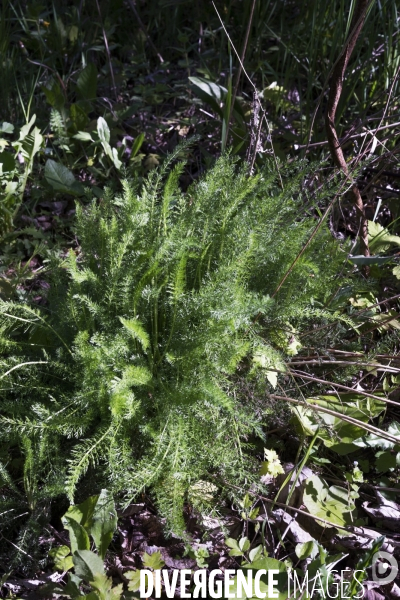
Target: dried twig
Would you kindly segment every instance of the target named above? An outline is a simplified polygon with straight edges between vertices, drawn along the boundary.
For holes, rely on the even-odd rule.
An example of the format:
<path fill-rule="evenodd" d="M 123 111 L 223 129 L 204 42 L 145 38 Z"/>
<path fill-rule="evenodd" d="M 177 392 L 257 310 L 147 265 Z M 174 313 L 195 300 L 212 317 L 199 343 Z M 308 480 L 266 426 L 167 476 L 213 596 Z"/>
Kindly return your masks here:
<path fill-rule="evenodd" d="M 341 169 L 347 177 L 351 177 L 349 171 L 336 130 L 335 123 L 335 117 L 337 108 L 342 92 L 345 72 L 351 55 L 364 23 L 366 12 L 369 4 L 369 0 L 358 0 L 353 17 L 351 25 L 351 37 L 346 41 L 345 46 L 340 58 L 337 62 L 332 74 L 331 83 L 328 100 L 328 104 L 325 122 L 327 133 L 328 142 L 332 157 L 337 167 Z M 361 253 L 366 257 L 370 256 L 368 240 L 368 222 L 365 213 L 364 206 L 359 189 L 355 183 L 351 189 L 354 204 L 356 208 L 360 221 L 360 232 L 359 236 Z"/>
<path fill-rule="evenodd" d="M 230 110 L 226 131 L 226 141 L 228 137 L 229 132 L 229 128 L 233 113 L 235 101 L 237 96 L 242 70 L 242 66 L 244 62 L 246 54 L 249 36 L 253 20 L 255 5 L 257 0 L 253 0 L 251 8 L 250 16 L 248 20 L 246 32 L 242 50 L 241 58 L 239 62 L 239 66 L 237 71 Z"/>

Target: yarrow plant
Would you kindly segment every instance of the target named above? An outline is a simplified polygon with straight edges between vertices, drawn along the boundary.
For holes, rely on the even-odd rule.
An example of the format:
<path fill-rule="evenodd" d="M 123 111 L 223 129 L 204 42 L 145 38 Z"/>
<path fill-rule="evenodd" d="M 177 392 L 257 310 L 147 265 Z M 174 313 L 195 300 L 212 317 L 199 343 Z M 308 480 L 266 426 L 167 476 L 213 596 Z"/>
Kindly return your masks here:
<path fill-rule="evenodd" d="M 302 329 L 329 321 L 340 324 L 338 314 L 321 307 L 338 285 L 336 274 L 346 255 L 323 227 L 290 273 L 276 298 L 271 296 L 315 227 L 309 202 L 301 193 L 302 182 L 313 167 L 300 162 L 282 168 L 283 192 L 272 169 L 250 178 L 227 154 L 184 194 L 178 185 L 183 163 L 174 164 L 185 146 L 171 155 L 162 168 L 151 173 L 142 187 L 135 181 L 124 180 L 121 193 L 115 195 L 106 190 L 101 201 L 77 207 L 77 237 L 80 245 L 65 258 L 50 258 L 51 287 L 45 304 L 0 302 L 2 368 L 0 398 L 0 431 L 3 477 L 9 491 L 2 493 L 3 507 L 20 506 L 24 491 L 31 520 L 43 509 L 43 500 L 65 494 L 71 502 L 105 486 L 127 502 L 145 489 L 151 489 L 172 531 L 183 532 L 183 503 L 215 503 L 216 492 L 232 481 L 238 489 L 259 478 L 259 463 L 249 450 L 259 441 L 261 450 L 270 388 L 278 382 L 276 370 L 284 371 L 287 358 L 299 350 Z M 250 381 L 256 391 L 250 402 L 238 380 Z M 198 491 L 202 486 L 212 490 L 204 501 Z M 326 199 L 321 196 L 313 200 L 322 206 Z"/>

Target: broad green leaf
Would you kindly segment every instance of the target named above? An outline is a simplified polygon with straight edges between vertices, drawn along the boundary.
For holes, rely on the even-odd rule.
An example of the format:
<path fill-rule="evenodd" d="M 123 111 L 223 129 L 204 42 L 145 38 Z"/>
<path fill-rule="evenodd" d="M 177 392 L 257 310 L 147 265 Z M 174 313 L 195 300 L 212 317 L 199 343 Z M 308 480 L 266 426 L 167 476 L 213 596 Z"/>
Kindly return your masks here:
<path fill-rule="evenodd" d="M 24 158 L 31 161 L 41 148 L 43 143 L 44 139 L 37 127 L 35 127 L 25 138 L 20 148 L 20 151 Z"/>
<path fill-rule="evenodd" d="M 217 113 L 222 119 L 223 113 L 221 106 L 223 99 L 227 92 L 227 89 L 217 84 L 199 77 L 189 77 L 189 80 L 193 85 L 195 93 Z"/>
<path fill-rule="evenodd" d="M 233 548 L 239 548 L 238 541 L 233 538 L 227 538 L 225 541 L 225 543 L 228 547 Z"/>
<path fill-rule="evenodd" d="M 122 161 L 119 159 L 118 152 L 116 148 L 112 148 L 112 159 L 115 166 L 118 170 L 120 169 L 122 165 Z"/>
<path fill-rule="evenodd" d="M 15 160 L 13 155 L 10 152 L 4 151 L 0 153 L 0 165 L 2 169 L 2 173 L 13 171 L 15 170 L 16 166 Z"/>
<path fill-rule="evenodd" d="M 394 421 L 389 425 L 388 429 L 388 433 L 389 433 L 394 436 L 399 437 L 399 445 L 400 443 L 400 423 L 396 421 Z M 400 383 L 400 381 L 397 381 L 397 383 Z"/>
<path fill-rule="evenodd" d="M 90 529 L 90 533 L 95 543 L 99 555 L 104 561 L 107 549 L 111 541 L 117 526 L 117 516 L 114 501 L 111 493 L 104 489 L 103 489 L 99 496 L 93 512 Z"/>
<path fill-rule="evenodd" d="M 313 558 L 317 554 L 318 550 L 317 544 L 312 540 L 304 543 L 300 543 L 296 544 L 295 550 L 296 556 L 300 559 L 298 560 L 303 560 L 311 556 Z"/>
<path fill-rule="evenodd" d="M 73 136 L 74 138 L 80 141 L 89 141 L 94 142 L 93 138 L 92 137 L 89 133 L 83 131 L 79 131 L 76 135 Z"/>
<path fill-rule="evenodd" d="M 84 194 L 84 189 L 82 184 L 76 181 L 74 176 L 68 168 L 58 163 L 51 159 L 48 159 L 45 166 L 44 174 L 47 181 L 55 190 L 70 194 L 74 196 L 80 196 Z"/>
<path fill-rule="evenodd" d="M 396 468 L 396 455 L 391 453 L 390 451 L 384 451 L 379 453 L 376 460 L 375 465 L 378 472 L 384 473 L 391 469 Z"/>
<path fill-rule="evenodd" d="M 250 542 L 248 538 L 246 537 L 242 537 L 239 542 L 239 547 L 242 552 L 247 552 L 247 551 L 250 547 Z"/>
<path fill-rule="evenodd" d="M 74 505 L 70 506 L 64 516 L 74 520 L 85 528 L 89 532 L 91 527 L 92 519 L 94 512 L 99 496 L 95 495 L 89 497 L 84 501 L 78 505 Z"/>
<path fill-rule="evenodd" d="M 314 411 L 303 406 L 297 406 L 292 409 L 296 422 L 306 435 L 313 436 L 318 428 L 318 437 L 323 440 L 324 444 L 339 454 L 343 455 L 357 450 L 357 446 L 354 442 L 364 434 L 363 429 L 338 417 L 318 411 Z M 307 403 L 313 403 L 353 418 L 365 423 L 374 418 L 384 411 L 386 407 L 385 402 L 363 397 L 354 393 L 346 393 L 335 396 L 322 396 L 307 399 Z"/>
<path fill-rule="evenodd" d="M 71 596 L 73 598 L 79 597 L 81 593 L 80 590 L 80 585 L 82 581 L 78 576 L 73 573 L 68 573 L 68 577 L 67 582 L 63 589 L 63 594 Z"/>
<path fill-rule="evenodd" d="M 396 444 L 392 442 L 382 438 L 379 435 L 373 434 L 366 435 L 355 440 L 354 443 L 357 446 L 363 448 L 367 447 L 372 448 L 381 448 L 385 450 L 393 449 L 400 447 L 400 424 L 395 421 L 389 425 L 388 429 L 388 433 L 398 438 L 398 443 Z"/>
<path fill-rule="evenodd" d="M 103 560 L 95 553 L 89 550 L 76 550 L 73 555 L 73 560 L 75 568 L 75 574 L 86 582 L 91 582 L 95 580 L 96 576 L 105 574 Z"/>
<path fill-rule="evenodd" d="M 243 554 L 242 550 L 240 549 L 239 544 L 236 539 L 230 538 L 229 538 L 225 540 L 225 544 L 232 549 L 229 551 L 229 556 L 242 556 Z"/>
<path fill-rule="evenodd" d="M 110 159 L 118 170 L 122 167 L 122 163 L 118 156 L 117 148 L 111 148 L 109 141 L 110 141 L 110 131 L 108 125 L 103 117 L 99 117 L 97 124 L 97 129 L 100 141 L 106 154 Z"/>
<path fill-rule="evenodd" d="M 228 94 L 228 90 L 222 86 L 209 80 L 199 77 L 189 77 L 189 81 L 192 83 L 194 91 L 199 98 L 208 105 L 223 119 L 223 110 L 222 105 L 226 100 Z M 234 105 L 234 114 L 241 122 L 245 119 L 242 107 L 238 98 L 236 98 Z"/>
<path fill-rule="evenodd" d="M 109 145 L 110 137 L 110 131 L 107 123 L 103 117 L 99 117 L 97 123 L 97 130 L 99 137 L 100 141 Z"/>
<path fill-rule="evenodd" d="M 140 133 L 136 138 L 132 146 L 130 158 L 133 159 L 138 153 L 144 141 L 145 137 L 144 133 Z"/>
<path fill-rule="evenodd" d="M 362 255 L 349 256 L 349 261 L 356 265 L 362 266 L 363 265 L 377 265 L 384 264 L 391 260 L 393 260 L 392 257 L 372 256 L 366 257 Z"/>
<path fill-rule="evenodd" d="M 92 100 L 96 98 L 97 90 L 97 69 L 94 63 L 88 63 L 84 69 L 80 73 L 77 80 L 77 90 L 80 97 L 84 100 Z"/>
<path fill-rule="evenodd" d="M 329 487 L 323 479 L 317 476 L 312 476 L 305 481 L 305 486 L 303 498 L 303 502 L 307 509 L 314 517 L 318 517 L 340 526 L 344 526 L 352 523 L 351 513 L 355 510 L 354 500 L 348 498 L 348 491 L 344 488 L 336 486 Z"/>
<path fill-rule="evenodd" d="M 249 553 L 249 561 L 252 562 L 260 558 L 263 553 L 263 547 L 260 543 L 260 545 L 252 549 Z"/>
<path fill-rule="evenodd" d="M 11 124 L 7 122 L 3 122 L 1 126 L 0 127 L 0 132 L 4 133 L 8 133 L 12 134 L 14 130 L 14 125 Z"/>
<path fill-rule="evenodd" d="M 68 529 L 70 537 L 71 548 L 71 552 L 73 555 L 75 551 L 80 550 L 89 550 L 90 546 L 90 542 L 88 534 L 85 528 L 72 518 L 65 516 L 61 519 L 65 528 Z"/>
<path fill-rule="evenodd" d="M 22 142 L 26 137 L 28 135 L 36 120 L 36 114 L 34 114 L 29 122 L 23 126 L 22 126 L 20 130 L 19 141 Z"/>

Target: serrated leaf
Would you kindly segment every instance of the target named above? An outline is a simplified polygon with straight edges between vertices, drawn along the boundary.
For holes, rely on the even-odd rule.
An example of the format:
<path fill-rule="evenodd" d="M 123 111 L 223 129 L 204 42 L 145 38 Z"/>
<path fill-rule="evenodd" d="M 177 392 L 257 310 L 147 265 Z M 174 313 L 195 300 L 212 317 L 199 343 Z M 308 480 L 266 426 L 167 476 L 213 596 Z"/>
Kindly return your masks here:
<path fill-rule="evenodd" d="M 134 571 L 135 570 L 129 571 L 124 573 L 124 577 L 126 577 L 129 581 L 128 586 L 128 590 L 134 592 L 139 590 L 140 586 L 140 571 L 139 569 Z"/>
<path fill-rule="evenodd" d="M 239 549 L 239 545 L 237 541 L 238 540 L 236 540 L 232 538 L 228 538 L 225 540 L 225 544 L 229 547 L 233 549 Z"/>
<path fill-rule="evenodd" d="M 150 339 L 148 334 L 144 328 L 141 322 L 137 319 L 126 319 L 120 316 L 119 318 L 121 322 L 127 330 L 131 333 L 132 337 L 133 337 L 139 341 L 145 351 L 149 348 L 150 344 Z"/>
<path fill-rule="evenodd" d="M 120 585 L 115 588 L 112 587 L 113 583 L 111 578 L 107 577 L 107 575 L 103 573 L 101 575 L 100 573 L 95 575 L 94 579 L 90 583 L 93 588 L 99 592 L 99 595 L 102 600 L 110 600 L 113 598 L 119 598 L 120 596 L 119 589 L 122 593 L 122 585 Z"/>
<path fill-rule="evenodd" d="M 70 548 L 64 545 L 56 548 L 52 548 L 49 552 L 49 556 L 53 557 L 55 568 L 63 572 L 67 571 L 73 567 L 73 562 L 72 557 L 70 554 Z"/>
<path fill-rule="evenodd" d="M 157 570 L 162 568 L 165 564 L 160 551 L 157 551 L 149 555 L 146 551 L 142 558 L 143 563 L 145 567 L 150 569 Z"/>
<path fill-rule="evenodd" d="M 255 507 L 249 514 L 249 519 L 253 520 L 256 519 L 259 513 L 260 507 Z"/>
<path fill-rule="evenodd" d="M 278 455 L 275 450 L 264 449 L 264 454 L 265 460 L 262 464 L 260 471 L 260 475 L 270 475 L 275 478 L 278 474 L 283 474 L 284 470 L 282 466 Z"/>

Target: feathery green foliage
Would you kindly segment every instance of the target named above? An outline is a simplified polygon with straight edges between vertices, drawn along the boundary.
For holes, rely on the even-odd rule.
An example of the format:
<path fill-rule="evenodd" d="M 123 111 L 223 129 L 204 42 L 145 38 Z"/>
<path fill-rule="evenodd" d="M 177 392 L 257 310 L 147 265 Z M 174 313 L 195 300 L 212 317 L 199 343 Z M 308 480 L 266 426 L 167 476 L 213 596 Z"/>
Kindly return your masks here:
<path fill-rule="evenodd" d="M 227 155 L 219 159 L 211 170 L 184 194 L 178 187 L 182 164 L 172 165 L 182 150 L 181 146 L 160 169 L 151 173 L 141 190 L 135 182 L 125 181 L 120 195 L 105 194 L 102 200 L 77 209 L 77 235 L 81 247 L 64 258 L 53 258 L 51 287 L 45 306 L 7 302 L 0 303 L 1 349 L 2 353 L 0 434 L 3 462 L 11 465 L 7 476 L 5 464 L 0 473 L 9 494 L 29 496 L 29 513 L 45 494 L 49 498 L 65 492 L 70 501 L 99 490 L 104 484 L 127 501 L 146 488 L 151 488 L 172 530 L 183 532 L 182 508 L 192 485 L 209 481 L 222 489 L 227 481 L 239 486 L 257 478 L 258 463 L 247 450 L 263 437 L 272 369 L 282 369 L 287 358 L 294 353 L 293 338 L 311 323 L 341 322 L 338 315 L 320 307 L 347 280 L 335 277 L 346 256 L 327 229 L 322 227 L 275 298 L 270 297 L 316 225 L 300 188 L 311 167 L 300 161 L 282 168 L 283 192 L 272 169 L 252 178 Z M 257 382 L 258 396 L 250 402 L 237 382 L 238 378 Z M 321 196 L 316 199 L 321 207 L 326 200 Z"/>

